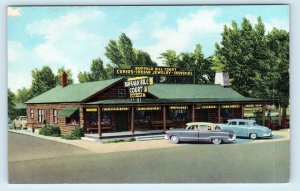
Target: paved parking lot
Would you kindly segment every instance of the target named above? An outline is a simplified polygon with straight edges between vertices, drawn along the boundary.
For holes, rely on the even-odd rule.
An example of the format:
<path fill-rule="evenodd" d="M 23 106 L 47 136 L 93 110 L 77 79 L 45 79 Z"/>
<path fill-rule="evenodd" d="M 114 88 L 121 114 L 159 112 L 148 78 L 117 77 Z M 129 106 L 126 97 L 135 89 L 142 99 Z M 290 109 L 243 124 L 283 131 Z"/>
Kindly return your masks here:
<path fill-rule="evenodd" d="M 66 144 L 23 135 L 9 133 L 9 182 L 12 183 L 201 183 L 274 182 L 287 182 L 289 179 L 289 141 L 284 139 L 264 140 L 250 141 L 249 144 L 224 144 L 220 145 L 206 144 L 185 144 L 173 145 L 164 140 L 154 141 L 103 144 L 101 143 L 95 145 L 102 145 L 102 149 L 115 149 L 114 152 L 107 153 L 99 152 L 95 152 Z M 133 146 L 136 144 L 151 144 L 150 148 L 141 147 L 135 150 L 128 150 L 124 152 L 117 151 L 116 147 L 123 148 Z M 158 142 L 162 144 L 168 145 L 168 147 L 161 147 L 154 149 L 154 145 Z"/>

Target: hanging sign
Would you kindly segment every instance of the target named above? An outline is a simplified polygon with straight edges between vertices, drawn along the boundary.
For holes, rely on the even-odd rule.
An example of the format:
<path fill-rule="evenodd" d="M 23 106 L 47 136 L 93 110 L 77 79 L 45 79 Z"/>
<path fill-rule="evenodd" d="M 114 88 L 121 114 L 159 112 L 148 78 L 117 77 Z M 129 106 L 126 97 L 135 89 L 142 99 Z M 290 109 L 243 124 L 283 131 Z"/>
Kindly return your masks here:
<path fill-rule="evenodd" d="M 127 111 L 130 109 L 127 107 L 104 107 L 103 106 L 102 111 Z"/>
<path fill-rule="evenodd" d="M 227 109 L 228 108 L 240 108 L 240 105 L 222 105 L 221 108 Z"/>
<path fill-rule="evenodd" d="M 129 93 L 131 94 L 138 93 L 144 93 L 148 92 L 148 90 L 147 86 L 138 86 L 134 87 L 130 87 L 129 89 Z"/>
<path fill-rule="evenodd" d="M 161 107 L 138 107 L 137 106 L 136 111 L 148 111 L 161 110 Z"/>
<path fill-rule="evenodd" d="M 127 87 L 133 87 L 142 86 L 140 87 L 144 86 L 153 85 L 153 77 L 137 77 L 133 78 L 128 78 L 127 81 L 124 82 L 124 86 Z"/>
<path fill-rule="evenodd" d="M 146 97 L 146 94 L 144 93 L 131 93 L 130 96 L 130 98 L 137 98 Z"/>
<path fill-rule="evenodd" d="M 97 108 L 86 108 L 86 112 L 97 112 Z"/>
<path fill-rule="evenodd" d="M 194 108 L 197 109 L 216 109 L 217 107 L 217 105 L 201 105 L 201 106 Z"/>
<path fill-rule="evenodd" d="M 144 75 L 159 76 L 163 75 L 164 76 L 193 76 L 195 72 L 191 71 L 181 70 L 179 68 L 171 67 L 151 67 L 139 66 L 135 66 L 130 69 L 114 69 L 114 74 L 119 75 Z"/>
<path fill-rule="evenodd" d="M 188 108 L 188 106 L 169 106 L 169 109 L 172 110 L 187 110 Z"/>
<path fill-rule="evenodd" d="M 262 105 L 260 104 L 248 104 L 244 106 L 247 108 L 253 108 L 258 107 L 262 107 Z"/>

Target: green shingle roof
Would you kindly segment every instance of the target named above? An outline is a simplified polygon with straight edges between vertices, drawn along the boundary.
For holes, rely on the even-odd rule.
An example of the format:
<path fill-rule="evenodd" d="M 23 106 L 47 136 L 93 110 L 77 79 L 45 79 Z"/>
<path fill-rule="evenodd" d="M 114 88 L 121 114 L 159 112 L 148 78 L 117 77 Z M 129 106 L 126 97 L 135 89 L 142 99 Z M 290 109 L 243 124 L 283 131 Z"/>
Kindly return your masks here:
<path fill-rule="evenodd" d="M 176 99 L 197 98 L 244 98 L 244 96 L 243 96 L 232 89 L 228 87 L 224 88 L 223 86 L 219 85 L 194 84 L 156 84 L 152 86 L 149 86 L 148 91 L 152 94 L 159 98 L 171 99 L 176 98 Z"/>
<path fill-rule="evenodd" d="M 115 79 L 92 82 L 69 85 L 63 88 L 60 86 L 58 86 L 26 102 L 27 104 L 34 103 L 51 103 L 72 102 L 80 102 L 100 91 L 106 88 L 116 82 L 122 79 L 123 78 L 117 78 Z"/>

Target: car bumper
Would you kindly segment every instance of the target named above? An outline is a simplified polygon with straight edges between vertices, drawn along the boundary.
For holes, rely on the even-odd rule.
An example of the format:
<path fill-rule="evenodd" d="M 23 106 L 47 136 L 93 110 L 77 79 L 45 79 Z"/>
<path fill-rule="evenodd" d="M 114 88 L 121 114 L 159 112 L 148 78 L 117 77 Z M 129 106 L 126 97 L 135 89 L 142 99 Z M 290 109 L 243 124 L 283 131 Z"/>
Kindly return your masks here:
<path fill-rule="evenodd" d="M 228 139 L 229 142 L 232 142 L 236 140 L 236 136 L 235 134 L 232 138 Z"/>
<path fill-rule="evenodd" d="M 273 137 L 272 133 L 266 133 L 265 135 L 264 133 L 262 137 L 265 138 L 272 138 Z"/>
<path fill-rule="evenodd" d="M 167 140 L 169 140 L 169 138 L 166 134 L 164 138 Z"/>

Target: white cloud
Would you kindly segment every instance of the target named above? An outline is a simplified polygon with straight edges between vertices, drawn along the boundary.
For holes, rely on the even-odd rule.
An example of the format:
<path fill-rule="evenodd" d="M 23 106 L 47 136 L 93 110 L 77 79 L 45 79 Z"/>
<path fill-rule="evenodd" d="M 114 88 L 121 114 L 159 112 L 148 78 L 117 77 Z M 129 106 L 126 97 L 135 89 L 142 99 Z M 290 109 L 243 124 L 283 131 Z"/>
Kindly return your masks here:
<path fill-rule="evenodd" d="M 159 59 L 160 53 L 164 52 L 169 49 L 172 49 L 178 52 L 194 49 L 196 44 L 204 40 L 208 36 L 214 33 L 220 33 L 223 29 L 224 24 L 216 22 L 216 18 L 221 12 L 217 9 L 207 9 L 203 10 L 200 10 L 190 14 L 183 18 L 176 20 L 176 27 L 172 28 L 167 26 L 160 26 L 159 29 L 154 30 L 152 35 L 155 40 L 156 38 L 156 43 L 149 46 L 141 47 L 144 50 L 148 52 L 151 56 L 157 63 L 161 64 L 161 60 Z"/>
<path fill-rule="evenodd" d="M 283 29 L 284 30 L 289 31 L 289 24 L 286 20 L 280 19 L 272 19 L 268 22 L 263 19 L 262 20 L 265 26 L 266 32 L 271 32 L 274 27 L 279 29 Z M 248 19 L 253 26 L 257 24 L 257 20 L 258 16 L 254 15 L 246 15 L 245 17 Z"/>
<path fill-rule="evenodd" d="M 91 60 L 102 55 L 104 51 L 104 40 L 99 34 L 91 32 L 87 26 L 93 26 L 98 24 L 105 16 L 102 12 L 96 10 L 88 11 L 73 11 L 68 13 L 63 16 L 57 18 L 38 21 L 28 24 L 26 28 L 26 32 L 31 35 L 39 35 L 45 40 L 30 49 L 26 48 L 19 42 L 12 41 L 8 42 L 8 57 L 9 77 L 8 82 L 9 86 L 13 91 L 24 86 L 28 87 L 31 83 L 31 70 L 35 68 L 40 68 L 45 65 L 49 65 L 55 74 L 57 69 L 64 66 L 67 69 L 71 69 L 73 74 L 73 79 L 77 82 L 77 76 L 79 71 L 86 70 L 90 67 Z M 26 77 L 26 79 L 22 73 L 30 74 Z M 22 83 L 17 83 L 18 80 L 22 80 Z M 18 78 L 14 78 L 13 76 L 18 76 Z"/>
<path fill-rule="evenodd" d="M 13 16 L 11 17 L 21 16 L 21 10 L 19 9 L 14 8 L 10 7 L 8 7 L 7 10 L 7 16 Z"/>

